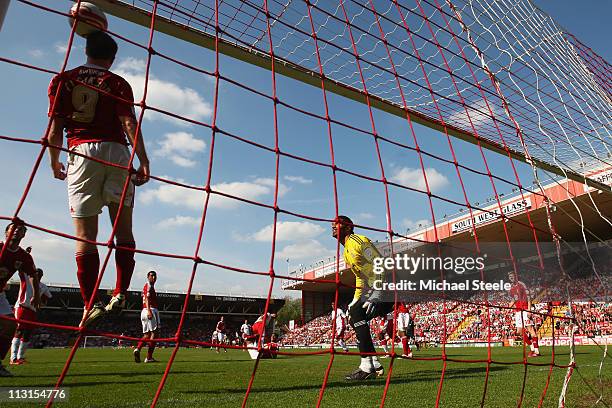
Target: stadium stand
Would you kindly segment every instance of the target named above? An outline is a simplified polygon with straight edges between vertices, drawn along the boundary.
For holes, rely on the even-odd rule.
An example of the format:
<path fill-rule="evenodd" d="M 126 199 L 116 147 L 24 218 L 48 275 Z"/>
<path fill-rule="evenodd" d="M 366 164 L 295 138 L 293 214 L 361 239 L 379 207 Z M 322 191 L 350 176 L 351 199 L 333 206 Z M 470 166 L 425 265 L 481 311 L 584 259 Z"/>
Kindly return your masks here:
<path fill-rule="evenodd" d="M 266 303 L 266 299 L 246 296 L 192 294 L 183 329 L 184 338 L 196 341 L 209 342 L 220 315 L 225 317 L 227 328 L 227 333 L 230 341 L 235 340 L 235 333 L 246 319 L 253 322 L 262 314 Z M 49 288 L 53 296 L 46 306 L 39 312 L 39 321 L 45 323 L 78 326 L 83 310 L 81 295 L 77 286 L 48 284 Z M 142 307 L 142 300 L 140 291 L 129 291 L 127 298 L 126 309 L 118 316 L 104 320 L 92 328 L 97 332 L 122 334 L 126 336 L 140 337 L 142 333 L 140 314 Z M 158 338 L 169 338 L 175 336 L 184 302 L 185 293 L 167 292 L 159 291 L 158 296 L 162 324 Z M 71 332 L 42 327 L 37 329 L 32 341 L 33 348 L 52 347 L 65 347 L 70 344 Z M 118 340 L 111 338 L 101 338 L 88 341 L 88 346 L 107 346 L 118 345 Z M 18 283 L 12 282 L 7 287 L 7 297 L 13 305 L 20 289 Z M 284 299 L 271 299 L 269 308 L 272 313 L 277 312 L 284 304 Z M 99 291 L 110 296 L 110 290 L 102 289 Z"/>
<path fill-rule="evenodd" d="M 446 343 L 471 341 L 475 342 L 479 341 L 486 342 L 489 335 L 486 310 L 482 305 L 482 299 L 474 298 L 470 303 L 460 302 L 446 302 L 446 313 L 444 313 L 444 303 L 439 301 L 424 302 L 412 305 L 411 314 L 415 315 L 415 330 L 418 336 L 423 342 L 437 344 L 443 342 L 441 329 L 445 319 L 448 333 Z M 590 337 L 612 335 L 612 303 L 581 300 L 580 296 L 584 289 L 592 286 L 596 277 L 588 277 L 575 282 L 572 288 L 572 298 L 577 299 L 572 304 L 576 325 L 575 335 Z M 541 338 L 551 338 L 554 330 L 555 337 L 570 335 L 568 318 L 570 314 L 567 303 L 558 301 L 535 302 L 532 309 L 538 313 L 533 316 Z M 287 333 L 282 340 L 284 346 L 317 346 L 330 344 L 332 336 L 332 325 L 330 311 Z M 515 341 L 514 310 L 509 308 L 510 299 L 501 293 L 498 297 L 489 300 L 490 337 L 492 342 Z M 552 287 L 544 294 L 547 299 L 554 297 L 562 299 L 560 287 Z M 376 338 L 380 329 L 380 321 L 376 319 L 371 322 L 372 336 Z M 346 334 L 347 344 L 355 345 L 354 332 L 349 328 Z M 609 277 L 603 277 L 604 286 L 609 287 L 611 281 Z"/>

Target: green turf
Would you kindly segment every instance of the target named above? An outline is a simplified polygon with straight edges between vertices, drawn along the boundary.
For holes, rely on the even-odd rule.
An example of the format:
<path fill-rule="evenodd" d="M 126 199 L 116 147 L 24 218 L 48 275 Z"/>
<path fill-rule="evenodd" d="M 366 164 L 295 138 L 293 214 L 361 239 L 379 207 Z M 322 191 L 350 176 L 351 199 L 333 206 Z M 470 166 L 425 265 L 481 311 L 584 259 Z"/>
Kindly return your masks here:
<path fill-rule="evenodd" d="M 160 364 L 134 364 L 130 349 L 79 349 L 64 384 L 70 391 L 70 401 L 56 406 L 67 407 L 140 407 L 149 406 L 172 350 L 156 350 L 156 356 Z M 236 407 L 241 405 L 254 364 L 243 350 L 218 354 L 206 349 L 180 349 L 159 402 L 158 407 Z M 275 360 L 261 360 L 247 405 L 253 407 L 314 407 L 316 402 L 330 355 L 317 356 L 282 356 Z M 395 360 L 385 407 L 417 408 L 434 406 L 443 365 L 441 361 Z M 359 364 L 356 356 L 336 355 L 323 398 L 323 407 L 375 407 L 380 405 L 385 379 L 377 379 L 357 384 L 344 381 L 344 374 Z M 448 361 L 445 372 L 440 407 L 479 407 L 483 393 L 486 365 L 479 363 L 458 363 Z M 68 350 L 28 350 L 28 364 L 11 368 L 16 377 L 0 380 L 0 386 L 18 386 L 47 387 L 53 385 L 68 354 Z M 577 369 L 572 377 L 567 396 L 567 407 L 591 407 L 597 400 L 601 387 L 598 376 L 599 363 L 604 352 L 598 347 L 577 347 Z M 490 369 L 485 407 L 516 407 L 523 381 L 524 365 L 493 364 Z M 523 407 L 536 407 L 541 397 L 549 368 L 528 366 Z M 556 407 L 566 369 L 555 368 L 543 407 Z M 486 359 L 486 349 L 467 348 L 448 349 L 449 357 L 460 359 Z M 522 360 L 522 348 L 492 348 L 493 359 L 507 362 Z M 607 357 L 603 371 L 604 401 L 597 406 L 610 406 L 612 377 Z M 562 365 L 568 362 L 568 348 L 558 346 L 556 361 Z M 414 353 L 419 357 L 440 356 L 440 348 Z M 544 356 L 530 361 L 545 363 L 550 362 L 550 348 L 541 348 Z M 2 407 L 41 405 L 1 403 Z M 382 362 L 388 368 L 390 362 L 388 358 Z"/>

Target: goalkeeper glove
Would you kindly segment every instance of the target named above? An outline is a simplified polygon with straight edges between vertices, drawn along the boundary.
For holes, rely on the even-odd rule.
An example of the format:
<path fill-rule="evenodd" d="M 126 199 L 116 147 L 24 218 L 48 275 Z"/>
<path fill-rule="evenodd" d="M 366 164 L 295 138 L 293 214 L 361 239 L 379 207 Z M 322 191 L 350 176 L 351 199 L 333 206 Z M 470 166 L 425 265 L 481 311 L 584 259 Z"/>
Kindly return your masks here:
<path fill-rule="evenodd" d="M 365 312 L 366 318 L 367 320 L 371 320 L 372 318 L 376 316 L 377 306 L 381 301 L 382 295 L 382 291 L 371 290 L 365 295 L 366 299 L 362 306 Z"/>

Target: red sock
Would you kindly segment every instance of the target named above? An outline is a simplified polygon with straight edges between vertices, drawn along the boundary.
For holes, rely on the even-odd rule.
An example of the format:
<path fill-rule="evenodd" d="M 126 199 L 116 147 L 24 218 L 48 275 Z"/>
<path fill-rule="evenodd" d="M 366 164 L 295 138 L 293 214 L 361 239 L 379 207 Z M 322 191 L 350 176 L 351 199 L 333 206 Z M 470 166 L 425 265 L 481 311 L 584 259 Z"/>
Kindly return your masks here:
<path fill-rule="evenodd" d="M 531 345 L 531 343 L 532 343 L 530 338 L 528 334 L 524 333 L 523 334 L 523 340 L 526 345 Z"/>
<path fill-rule="evenodd" d="M 153 358 L 153 354 L 155 347 L 155 342 L 150 342 L 149 345 L 147 356 L 148 360 L 149 359 Z"/>
<path fill-rule="evenodd" d="M 92 252 L 82 253 L 77 253 L 75 257 L 77 265 L 77 276 L 79 283 L 82 297 L 85 305 L 88 305 L 90 299 L 93 295 L 94 297 L 94 301 L 97 301 L 97 293 L 94 295 L 94 291 L 99 271 L 100 263 L 98 252 L 96 250 Z"/>
<path fill-rule="evenodd" d="M 140 340 L 137 345 L 136 348 L 139 352 L 140 351 L 144 344 L 144 340 Z"/>
<path fill-rule="evenodd" d="M 538 339 L 536 336 L 535 339 L 533 341 L 533 345 L 535 349 L 538 349 L 539 345 L 538 347 Z"/>
<path fill-rule="evenodd" d="M 403 350 L 403 354 L 409 354 L 411 351 L 409 346 L 408 345 L 408 338 L 406 337 L 401 337 L 402 348 Z"/>
<path fill-rule="evenodd" d="M 115 253 L 116 271 L 117 272 L 115 289 L 112 296 L 114 296 L 120 293 L 126 293 L 130 284 L 135 265 L 134 256 L 134 252 L 132 251 L 121 249 L 116 249 Z M 126 242 L 124 243 L 117 243 L 118 246 L 135 249 L 135 242 Z"/>

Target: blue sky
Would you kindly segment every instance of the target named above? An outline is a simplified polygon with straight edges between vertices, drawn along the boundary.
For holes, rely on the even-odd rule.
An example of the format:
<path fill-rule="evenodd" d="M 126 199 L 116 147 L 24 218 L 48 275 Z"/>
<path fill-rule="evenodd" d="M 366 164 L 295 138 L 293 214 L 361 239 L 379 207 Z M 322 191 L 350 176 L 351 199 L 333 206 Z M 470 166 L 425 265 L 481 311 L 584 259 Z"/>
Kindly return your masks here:
<path fill-rule="evenodd" d="M 270 260 L 272 211 L 214 195 L 208 212 L 200 256 L 216 263 L 267 272 Z M 204 195 L 153 181 L 138 189 L 134 223 L 138 248 L 193 256 Z M 208 128 L 191 125 L 150 111 L 145 114 L 143 129 L 154 175 L 200 186 L 205 182 L 212 135 Z M 13 1 L 0 36 L 0 56 L 58 71 L 61 64 L 70 30 L 63 16 L 51 15 Z M 43 136 L 47 121 L 47 87 L 51 75 L 0 62 L 0 134 L 35 139 Z M 212 175 L 212 188 L 272 205 L 276 155 L 221 135 L 216 139 Z M 154 56 L 147 103 L 209 124 L 211 119 L 214 80 Z M 279 207 L 320 218 L 333 218 L 335 213 L 331 170 L 281 156 Z M 270 101 L 222 81 L 219 97 L 218 127 L 267 146 L 274 147 L 273 105 Z M 329 235 L 329 225 L 281 214 L 274 265 L 277 274 L 335 253 L 336 243 Z M 570 1 L 537 1 L 537 5 L 605 57 L 609 57 L 610 28 L 603 20 L 612 11 L 609 3 L 584 0 L 578 10 Z M 45 155 L 21 214 L 28 222 L 72 235 L 72 225 L 67 209 L 65 183 L 52 179 Z M 279 106 L 278 134 L 281 150 L 323 162 L 330 163 L 328 136 L 325 123 Z M 341 173 L 337 175 L 340 210 L 359 223 L 385 229 L 385 199 L 382 185 Z M 4 197 L 0 202 L 0 215 L 13 215 L 41 146 L 0 141 L 0 157 L 6 175 L 0 181 Z M 76 283 L 72 241 L 31 230 L 23 245 L 32 245 L 35 258 L 50 282 Z M 380 177 L 373 138 L 333 125 L 332 132 L 337 165 L 348 170 Z M 266 295 L 269 279 L 208 267 L 199 267 L 193 289 L 207 293 L 226 292 Z M 394 230 L 403 232 L 431 219 L 426 195 L 390 186 L 391 215 Z M 186 290 L 192 262 L 138 255 L 133 287 L 139 288 L 148 269 L 157 269 L 160 289 Z M 416 153 L 385 144 L 380 145 L 387 178 L 404 185 L 424 189 Z M 164 53 L 207 70 L 215 68 L 213 52 L 156 33 L 153 47 Z M 277 76 L 278 97 L 292 105 L 324 115 L 321 90 Z M 114 70 L 131 81 L 138 101 L 142 93 L 146 52 L 122 42 Z M 464 201 L 454 167 L 426 157 L 425 166 L 434 192 L 460 202 Z M 224 75 L 266 93 L 271 93 L 271 72 L 242 64 L 222 55 L 220 69 Z M 367 107 L 328 93 L 331 114 L 335 119 L 370 130 Z M 406 120 L 374 111 L 377 132 L 413 146 Z M 451 159 L 447 137 L 421 126 L 414 126 L 421 149 Z M 488 179 L 465 172 L 461 174 L 471 201 L 482 202 L 493 194 Z M 482 156 L 474 146 L 452 139 L 458 161 L 484 171 Z M 111 17 L 110 29 L 139 42 L 146 43 L 148 30 Z M 485 151 L 492 172 L 511 181 L 513 176 L 508 160 Z M 460 207 L 433 199 L 436 220 L 457 212 Z M 84 40 L 76 36 L 68 67 L 83 63 Z M 101 215 L 99 241 L 106 240 L 110 232 L 106 214 Z M 517 162 L 520 178 L 525 185 L 532 181 L 530 168 Z M 114 266 L 110 264 L 102 284 L 110 287 L 114 279 Z M 63 0 L 45 3 L 68 10 L 71 2 Z M 511 186 L 496 181 L 498 192 L 510 192 Z M 274 294 L 284 295 L 277 280 Z M 383 239 L 382 234 L 368 234 Z"/>

